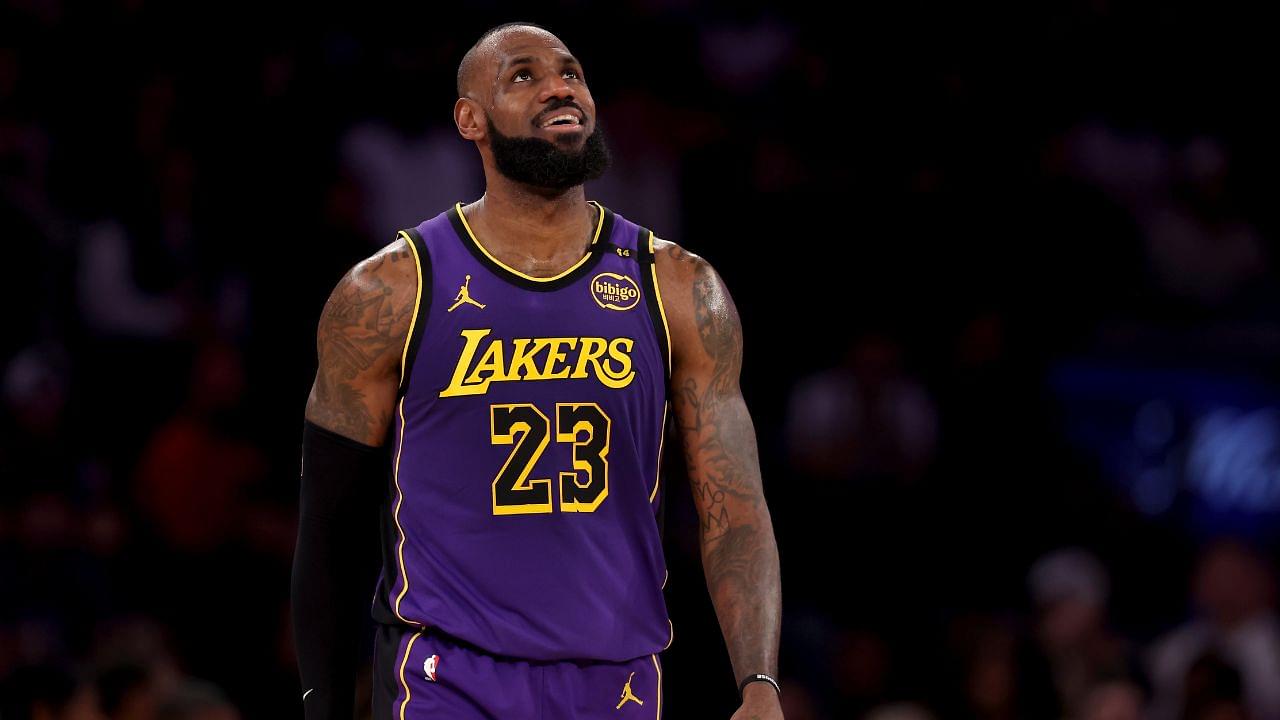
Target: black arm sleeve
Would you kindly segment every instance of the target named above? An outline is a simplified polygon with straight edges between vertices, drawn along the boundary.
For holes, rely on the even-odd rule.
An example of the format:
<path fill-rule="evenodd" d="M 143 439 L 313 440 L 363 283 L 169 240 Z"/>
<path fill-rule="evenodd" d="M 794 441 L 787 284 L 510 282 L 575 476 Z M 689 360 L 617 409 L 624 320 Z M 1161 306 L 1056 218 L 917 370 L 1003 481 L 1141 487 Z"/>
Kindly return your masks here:
<path fill-rule="evenodd" d="M 389 455 L 388 448 L 367 445 L 304 420 L 298 533 L 291 575 L 292 626 L 301 682 L 305 720 L 349 719 L 353 717 L 360 634 L 378 569 L 378 514 L 385 491 Z"/>

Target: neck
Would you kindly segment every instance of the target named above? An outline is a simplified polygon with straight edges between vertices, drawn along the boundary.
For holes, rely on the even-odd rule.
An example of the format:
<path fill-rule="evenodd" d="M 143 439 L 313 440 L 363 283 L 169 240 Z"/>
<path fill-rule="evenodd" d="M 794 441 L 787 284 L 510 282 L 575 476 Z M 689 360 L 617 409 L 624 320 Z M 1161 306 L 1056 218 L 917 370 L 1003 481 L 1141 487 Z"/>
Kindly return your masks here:
<path fill-rule="evenodd" d="M 594 235 L 598 211 L 586 201 L 584 187 L 579 185 L 556 195 L 541 194 L 518 184 L 506 182 L 490 183 L 481 199 L 462 209 L 477 238 L 489 252 L 507 264 L 531 275 L 544 276 L 556 274 L 581 258 Z"/>

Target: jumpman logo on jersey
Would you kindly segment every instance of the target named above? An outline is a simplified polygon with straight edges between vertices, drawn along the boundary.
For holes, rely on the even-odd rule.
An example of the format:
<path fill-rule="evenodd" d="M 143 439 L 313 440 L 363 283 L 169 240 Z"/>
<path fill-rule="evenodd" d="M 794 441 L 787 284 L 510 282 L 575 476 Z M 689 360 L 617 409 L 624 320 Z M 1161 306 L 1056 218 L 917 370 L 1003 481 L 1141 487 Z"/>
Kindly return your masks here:
<path fill-rule="evenodd" d="M 483 309 L 486 305 L 478 302 L 471 298 L 469 292 L 469 282 L 472 275 L 466 274 L 466 280 L 459 291 L 452 306 L 448 308 L 447 312 L 451 312 L 462 304 L 471 304 Z"/>
<path fill-rule="evenodd" d="M 631 690 L 631 680 L 635 673 L 636 672 L 632 672 L 623 688 L 621 699 L 615 709 L 620 709 L 629 700 L 636 702 L 638 704 L 643 706 L 643 701 L 636 697 Z"/>

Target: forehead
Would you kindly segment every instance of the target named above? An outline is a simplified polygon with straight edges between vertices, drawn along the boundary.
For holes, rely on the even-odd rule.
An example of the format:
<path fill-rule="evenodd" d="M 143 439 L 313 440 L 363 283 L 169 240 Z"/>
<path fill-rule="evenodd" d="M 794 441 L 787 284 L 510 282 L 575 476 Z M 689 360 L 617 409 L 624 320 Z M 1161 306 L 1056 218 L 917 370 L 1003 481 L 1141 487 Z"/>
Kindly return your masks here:
<path fill-rule="evenodd" d="M 498 69 L 521 62 L 536 62 L 541 60 L 555 63 L 569 61 L 577 63 L 577 60 L 559 40 L 553 37 L 540 37 L 522 33 L 518 35 L 505 37 L 495 46 L 493 55 Z"/>

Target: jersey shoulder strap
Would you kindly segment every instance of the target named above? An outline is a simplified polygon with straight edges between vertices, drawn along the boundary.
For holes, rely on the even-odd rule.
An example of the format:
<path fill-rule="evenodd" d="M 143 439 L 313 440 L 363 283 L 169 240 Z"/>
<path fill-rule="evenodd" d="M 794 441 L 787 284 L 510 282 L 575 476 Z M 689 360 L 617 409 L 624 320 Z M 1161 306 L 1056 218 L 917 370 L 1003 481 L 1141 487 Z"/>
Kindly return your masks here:
<path fill-rule="evenodd" d="M 432 266 L 427 244 L 417 228 L 408 228 L 397 231 L 397 237 L 406 240 L 414 259 L 416 269 L 417 281 L 413 311 L 411 315 L 410 326 L 401 354 L 400 379 L 396 398 L 398 402 L 407 392 L 415 359 L 420 347 L 431 304 L 433 283 Z"/>
<path fill-rule="evenodd" d="M 642 226 L 637 226 L 635 258 L 639 266 L 639 272 L 646 303 L 665 363 L 666 377 L 669 386 L 672 368 L 670 342 L 670 333 L 662 301 L 653 247 L 654 235 L 652 231 Z"/>
<path fill-rule="evenodd" d="M 667 413 L 672 396 L 671 387 L 672 362 L 669 328 L 662 302 L 653 247 L 654 235 L 648 228 L 637 225 L 634 235 L 634 255 L 638 268 L 646 306 L 664 362 L 666 395 L 667 402 L 664 406 L 662 427 L 660 431 L 664 440 L 668 430 Z M 664 443 L 660 441 L 658 461 L 659 486 L 663 488 L 656 517 L 660 537 L 665 543 L 665 519 L 667 498 L 665 473 L 662 466 L 665 455 L 662 450 Z M 663 588 L 667 584 L 664 577 Z"/>

